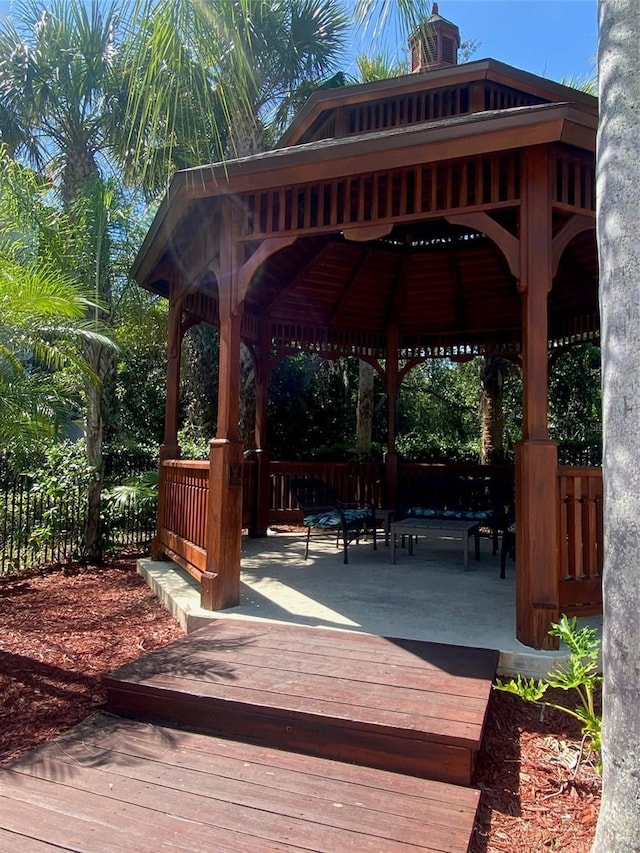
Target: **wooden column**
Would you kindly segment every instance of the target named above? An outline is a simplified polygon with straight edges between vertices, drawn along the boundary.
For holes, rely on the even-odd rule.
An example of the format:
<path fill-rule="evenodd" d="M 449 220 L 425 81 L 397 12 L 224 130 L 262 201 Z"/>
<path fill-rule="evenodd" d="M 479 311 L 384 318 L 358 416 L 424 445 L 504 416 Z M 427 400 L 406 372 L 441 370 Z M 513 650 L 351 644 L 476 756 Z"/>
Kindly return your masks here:
<path fill-rule="evenodd" d="M 180 448 L 178 444 L 178 421 L 180 398 L 180 371 L 182 332 L 182 299 L 170 299 L 168 323 L 168 336 L 167 359 L 164 439 L 160 449 L 160 460 L 180 457 Z"/>
<path fill-rule="evenodd" d="M 550 162 L 547 149 L 535 147 L 523 155 L 521 218 L 520 225 L 520 288 L 522 299 L 523 429 L 523 437 L 516 449 L 516 520 L 517 532 L 516 575 L 516 606 L 517 636 L 520 641 L 535 648 L 558 648 L 558 640 L 547 635 L 552 623 L 559 618 L 558 548 L 557 541 L 557 444 L 548 438 L 548 350 L 547 301 L 552 282 L 552 210 Z"/>
<path fill-rule="evenodd" d="M 153 560 L 160 560 L 163 554 L 160 544 L 160 532 L 165 523 L 166 492 L 164 464 L 164 460 L 179 458 L 181 453 L 178 441 L 178 422 L 180 395 L 179 385 L 182 335 L 182 298 L 178 299 L 172 294 L 169 306 L 167 359 L 164 438 L 159 450 L 158 499 L 157 524 L 157 533 L 151 544 L 150 552 Z"/>
<path fill-rule="evenodd" d="M 242 305 L 238 304 L 237 247 L 237 233 L 232 199 L 227 199 L 220 237 L 219 302 L 220 328 L 219 362 L 218 426 L 216 437 L 210 443 L 210 464 L 206 543 L 207 557 L 207 568 L 201 579 L 201 607 L 214 610 L 235 606 L 240 602 L 240 558 L 241 552 L 243 445 L 239 436 L 240 350 Z"/>
<path fill-rule="evenodd" d="M 267 426 L 268 390 L 270 375 L 270 346 L 271 342 L 270 327 L 268 320 L 264 320 L 259 343 L 256 354 L 256 396 L 255 429 L 254 436 L 255 440 L 257 469 L 256 476 L 256 501 L 253 526 L 249 531 L 249 535 L 253 537 L 262 537 L 267 535 L 269 508 L 270 474 L 269 469 L 269 453 L 267 447 Z"/>
<path fill-rule="evenodd" d="M 399 339 L 398 325 L 394 322 L 387 331 L 386 357 L 386 370 L 385 374 L 386 382 L 388 427 L 387 450 L 385 457 L 386 499 L 387 508 L 396 510 L 398 501 L 398 456 L 396 450 L 396 406 L 399 383 L 398 376 L 398 361 Z"/>

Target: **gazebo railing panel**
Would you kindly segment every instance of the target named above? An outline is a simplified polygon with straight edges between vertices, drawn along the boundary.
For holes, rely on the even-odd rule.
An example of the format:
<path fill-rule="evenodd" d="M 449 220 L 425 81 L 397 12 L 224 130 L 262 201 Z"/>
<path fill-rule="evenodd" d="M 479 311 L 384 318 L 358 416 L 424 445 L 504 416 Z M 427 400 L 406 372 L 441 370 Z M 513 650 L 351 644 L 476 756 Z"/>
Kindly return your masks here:
<path fill-rule="evenodd" d="M 433 507 L 477 511 L 485 510 L 499 515 L 501 520 L 511 516 L 514 510 L 514 468 L 510 465 L 448 464 L 422 463 L 404 463 L 399 465 L 399 500 L 401 509 L 417 504 L 427 508 L 433 501 Z"/>
<path fill-rule="evenodd" d="M 600 468 L 580 468 L 563 466 L 558 468 L 558 555 L 560 606 L 561 611 L 570 615 L 598 614 L 602 612 L 603 526 L 603 493 L 602 472 Z"/>
<path fill-rule="evenodd" d="M 203 572 L 206 568 L 206 525 L 209 489 L 209 461 L 179 460 L 163 460 L 160 470 L 160 489 L 158 539 L 160 549 L 179 559 L 198 571 Z"/>
<path fill-rule="evenodd" d="M 295 505 L 290 495 L 289 484 L 292 478 L 304 476 L 318 477 L 323 480 L 339 494 L 343 500 L 372 502 L 376 506 L 382 506 L 384 502 L 383 494 L 384 466 L 379 463 L 315 462 L 272 462 L 270 464 L 270 499 L 269 522 L 273 524 L 299 523 L 301 519 L 300 511 Z"/>

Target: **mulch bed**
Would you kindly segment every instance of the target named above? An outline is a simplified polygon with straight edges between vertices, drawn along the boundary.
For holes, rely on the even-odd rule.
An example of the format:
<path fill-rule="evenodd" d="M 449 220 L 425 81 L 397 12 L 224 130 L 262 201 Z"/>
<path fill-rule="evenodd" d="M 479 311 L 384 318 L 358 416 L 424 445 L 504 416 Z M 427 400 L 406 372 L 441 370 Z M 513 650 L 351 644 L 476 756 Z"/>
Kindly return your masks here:
<path fill-rule="evenodd" d="M 101 675 L 183 635 L 183 631 L 152 594 L 135 571 L 135 555 L 123 555 L 101 566 L 49 567 L 0 578 L 0 765 L 10 761 L 79 722 L 104 703 Z M 547 710 L 541 720 L 540 708 L 521 702 L 517 697 L 497 692 L 492 696 L 485 736 L 473 781 L 483 792 L 471 853 L 524 853 L 551 850 L 567 853 L 588 853 L 593 840 L 600 799 L 600 779 L 589 752 L 580 757 L 580 728 L 567 715 Z"/>

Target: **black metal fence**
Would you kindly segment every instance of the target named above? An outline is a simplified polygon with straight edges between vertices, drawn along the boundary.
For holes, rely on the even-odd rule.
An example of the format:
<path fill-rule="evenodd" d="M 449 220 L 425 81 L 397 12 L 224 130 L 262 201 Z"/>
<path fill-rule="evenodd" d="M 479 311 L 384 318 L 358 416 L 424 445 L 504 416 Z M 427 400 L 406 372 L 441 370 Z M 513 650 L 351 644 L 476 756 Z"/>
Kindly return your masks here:
<path fill-rule="evenodd" d="M 62 563 L 83 558 L 87 500 L 86 488 L 69 489 L 64 495 L 52 496 L 38 489 L 28 477 L 4 481 L 0 487 L 0 576 L 23 568 L 52 563 Z M 125 501 L 115 501 L 106 493 L 101 507 L 102 537 L 105 550 L 114 550 L 129 547 L 147 547 L 155 533 L 156 508 L 148 499 L 138 500 L 133 496 Z"/>

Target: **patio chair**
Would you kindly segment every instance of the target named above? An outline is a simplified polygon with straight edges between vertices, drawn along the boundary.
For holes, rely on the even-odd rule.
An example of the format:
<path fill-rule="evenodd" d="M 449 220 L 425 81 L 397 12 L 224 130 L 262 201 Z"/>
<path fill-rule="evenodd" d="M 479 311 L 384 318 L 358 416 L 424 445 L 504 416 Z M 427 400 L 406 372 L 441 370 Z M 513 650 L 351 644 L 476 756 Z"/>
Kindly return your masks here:
<path fill-rule="evenodd" d="M 336 491 L 319 478 L 293 478 L 289 485 L 291 496 L 303 514 L 303 524 L 307 529 L 307 535 L 304 560 L 308 558 L 310 535 L 312 528 L 336 531 L 336 548 L 343 540 L 344 563 L 348 565 L 348 543 L 354 540 L 358 541 L 360 536 L 371 530 L 374 550 L 377 550 L 375 510 L 374 505 L 364 506 L 356 502 L 346 502 L 340 499 Z"/>
<path fill-rule="evenodd" d="M 511 556 L 515 561 L 516 529 L 515 521 L 513 520 L 506 524 L 503 534 L 502 544 L 500 558 L 500 579 L 506 579 L 506 565 L 507 557 Z"/>

